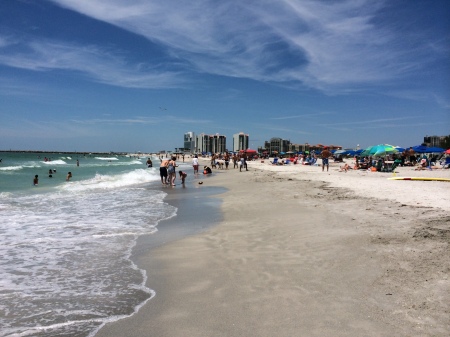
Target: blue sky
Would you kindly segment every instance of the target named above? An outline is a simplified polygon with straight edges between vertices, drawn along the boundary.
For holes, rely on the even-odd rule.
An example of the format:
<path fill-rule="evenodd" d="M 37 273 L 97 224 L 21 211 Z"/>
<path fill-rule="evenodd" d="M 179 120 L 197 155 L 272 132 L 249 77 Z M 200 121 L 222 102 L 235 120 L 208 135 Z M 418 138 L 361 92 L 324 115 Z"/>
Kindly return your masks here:
<path fill-rule="evenodd" d="M 447 0 L 398 0 L 392 1 L 362 0 L 335 1 L 329 0 L 230 0 L 226 1 L 140 0 L 2 0 L 0 7 L 0 149 L 80 151 L 148 151 L 171 150 L 183 146 L 183 133 L 189 132 L 226 135 L 231 149 L 233 133 L 243 132 L 250 134 L 250 147 L 256 148 L 272 137 L 281 137 L 294 143 L 335 144 L 346 147 L 367 146 L 383 143 L 409 147 L 421 143 L 425 135 L 450 135 L 450 12 Z"/>

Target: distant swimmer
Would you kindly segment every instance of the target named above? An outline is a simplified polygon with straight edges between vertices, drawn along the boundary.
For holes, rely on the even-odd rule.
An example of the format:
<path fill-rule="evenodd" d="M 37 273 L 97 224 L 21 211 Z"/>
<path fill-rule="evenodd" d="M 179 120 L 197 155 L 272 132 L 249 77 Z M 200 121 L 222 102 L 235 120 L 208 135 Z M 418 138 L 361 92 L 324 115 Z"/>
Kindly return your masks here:
<path fill-rule="evenodd" d="M 34 186 L 38 185 L 38 175 L 35 175 L 34 179 L 33 180 L 33 185 L 36 185 Z"/>
<path fill-rule="evenodd" d="M 68 172 L 66 179 L 66 181 L 69 181 L 72 177 L 72 173 L 70 172 Z"/>
<path fill-rule="evenodd" d="M 151 168 L 152 166 L 152 161 L 149 157 L 146 162 L 148 168 Z"/>
<path fill-rule="evenodd" d="M 77 158 L 76 162 L 77 168 L 79 165 L 79 160 Z"/>

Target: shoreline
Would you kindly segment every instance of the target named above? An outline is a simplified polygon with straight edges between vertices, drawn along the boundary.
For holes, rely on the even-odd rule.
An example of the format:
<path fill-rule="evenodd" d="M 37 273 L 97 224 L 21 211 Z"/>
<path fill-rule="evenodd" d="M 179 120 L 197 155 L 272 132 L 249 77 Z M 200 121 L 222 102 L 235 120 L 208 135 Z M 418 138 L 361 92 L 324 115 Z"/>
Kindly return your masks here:
<path fill-rule="evenodd" d="M 357 172 L 342 173 L 329 172 L 334 182 L 324 182 L 329 175 L 318 168 L 279 167 L 250 162 L 248 172 L 214 170 L 215 174 L 201 186 L 225 187 L 229 191 L 209 198 L 222 200 L 223 221 L 203 232 L 148 250 L 137 258 L 138 266 L 149 271 L 148 286 L 156 291 L 156 296 L 132 317 L 110 324 L 101 329 L 96 336 L 185 336 L 228 336 L 232 335 L 285 336 L 301 335 L 308 336 L 346 336 L 353 335 L 376 336 L 445 336 L 450 328 L 446 313 L 449 309 L 449 218 L 443 207 L 429 207 L 432 197 L 420 203 L 419 207 L 411 201 L 411 187 L 420 196 L 424 182 L 408 182 L 398 200 L 393 202 L 394 195 L 363 194 L 365 177 L 356 176 Z M 375 184 L 384 186 L 374 188 L 392 189 L 392 181 L 377 179 Z M 343 183 L 338 175 L 349 175 L 346 179 L 355 180 L 346 188 L 335 186 Z M 300 177 L 291 170 L 298 170 L 310 173 Z"/>

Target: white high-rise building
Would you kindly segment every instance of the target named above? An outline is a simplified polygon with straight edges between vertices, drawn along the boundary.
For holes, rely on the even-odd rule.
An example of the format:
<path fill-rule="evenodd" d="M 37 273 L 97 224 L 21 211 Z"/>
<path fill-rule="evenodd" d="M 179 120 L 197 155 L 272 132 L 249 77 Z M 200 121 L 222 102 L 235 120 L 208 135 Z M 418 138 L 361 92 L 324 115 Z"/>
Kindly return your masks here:
<path fill-rule="evenodd" d="M 249 147 L 249 135 L 242 132 L 233 135 L 233 151 L 236 152 L 240 151 L 241 150 L 247 150 Z"/>
<path fill-rule="evenodd" d="M 188 132 L 184 134 L 184 149 L 189 149 L 190 152 L 195 152 L 196 150 L 196 140 L 195 133 L 193 132 Z"/>

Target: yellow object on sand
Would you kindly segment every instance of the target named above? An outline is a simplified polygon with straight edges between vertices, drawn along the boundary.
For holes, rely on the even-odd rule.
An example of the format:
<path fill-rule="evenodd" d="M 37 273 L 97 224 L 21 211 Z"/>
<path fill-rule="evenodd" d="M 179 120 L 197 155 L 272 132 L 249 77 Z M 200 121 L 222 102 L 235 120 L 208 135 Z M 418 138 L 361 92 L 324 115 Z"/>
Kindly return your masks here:
<path fill-rule="evenodd" d="M 450 178 L 446 178 L 430 177 L 392 177 L 387 179 L 392 180 L 409 180 L 426 181 L 445 181 L 450 182 Z"/>

